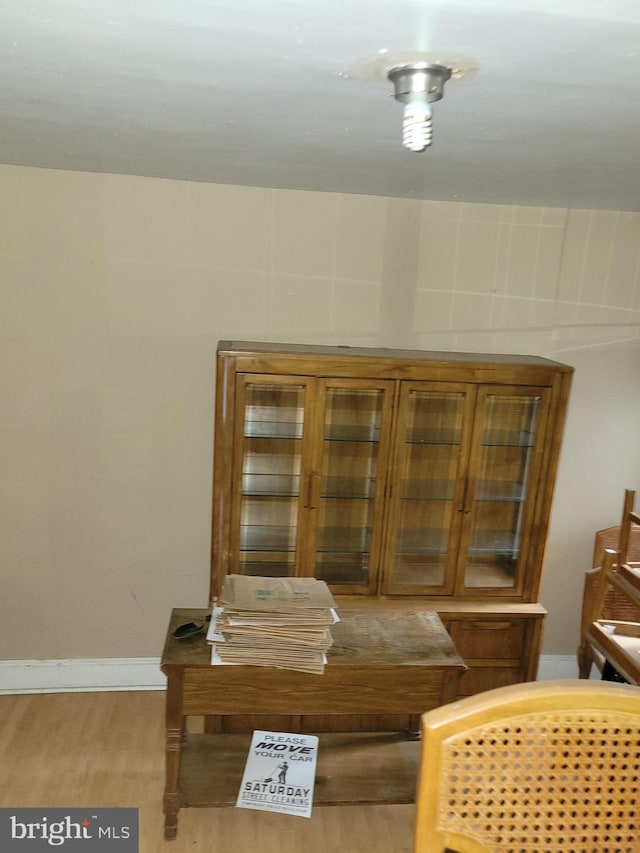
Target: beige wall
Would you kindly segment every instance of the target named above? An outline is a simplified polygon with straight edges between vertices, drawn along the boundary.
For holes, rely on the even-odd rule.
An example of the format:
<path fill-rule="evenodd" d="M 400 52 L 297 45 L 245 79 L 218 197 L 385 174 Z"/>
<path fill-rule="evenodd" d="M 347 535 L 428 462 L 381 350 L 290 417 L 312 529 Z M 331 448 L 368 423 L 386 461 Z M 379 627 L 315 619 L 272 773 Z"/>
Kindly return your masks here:
<path fill-rule="evenodd" d="M 158 656 L 170 607 L 206 605 L 210 524 L 214 356 L 217 340 L 224 338 L 531 353 L 559 359 L 577 367 L 554 510 L 543 597 L 549 611 L 544 652 L 571 655 L 575 649 L 583 570 L 589 565 L 594 530 L 617 522 L 624 487 L 640 488 L 640 278 L 640 214 L 443 203 L 223 186 L 0 166 L 0 566 L 0 657 L 6 659 Z"/>

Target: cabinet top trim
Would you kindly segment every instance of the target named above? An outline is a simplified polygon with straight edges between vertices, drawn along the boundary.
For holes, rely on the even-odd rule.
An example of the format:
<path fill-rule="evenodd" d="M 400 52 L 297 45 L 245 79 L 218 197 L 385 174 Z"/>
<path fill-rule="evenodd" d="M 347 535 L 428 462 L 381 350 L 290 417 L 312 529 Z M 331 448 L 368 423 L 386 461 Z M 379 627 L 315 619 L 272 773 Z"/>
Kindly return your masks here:
<path fill-rule="evenodd" d="M 329 346 L 284 343 L 237 341 L 220 340 L 218 344 L 218 353 L 232 356 L 260 354 L 287 355 L 308 355 L 319 359 L 325 357 L 334 359 L 341 356 L 356 358 L 416 362 L 424 362 L 448 364 L 452 362 L 464 363 L 469 366 L 509 366 L 513 365 L 550 368 L 564 372 L 573 372 L 574 367 L 542 357 L 532 355 L 455 352 L 385 348 L 354 347 L 345 345 Z"/>

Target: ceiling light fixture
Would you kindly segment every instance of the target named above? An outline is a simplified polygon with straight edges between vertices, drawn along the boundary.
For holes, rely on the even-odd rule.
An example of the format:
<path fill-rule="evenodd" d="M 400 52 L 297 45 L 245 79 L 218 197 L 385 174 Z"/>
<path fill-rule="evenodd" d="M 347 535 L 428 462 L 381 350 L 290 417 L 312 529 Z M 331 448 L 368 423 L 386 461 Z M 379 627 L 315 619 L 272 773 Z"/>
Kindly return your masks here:
<path fill-rule="evenodd" d="M 402 145 L 414 152 L 421 152 L 431 145 L 433 136 L 431 103 L 442 99 L 444 92 L 444 83 L 452 77 L 452 69 L 439 64 L 418 63 L 395 67 L 388 71 L 388 77 L 394 85 L 394 95 L 396 100 L 404 103 L 402 134 Z"/>
<path fill-rule="evenodd" d="M 445 82 L 473 75 L 478 71 L 477 63 L 469 57 L 436 51 L 404 51 L 392 53 L 383 48 L 376 55 L 358 60 L 351 66 L 351 74 L 356 78 L 383 83 L 388 86 L 389 81 L 393 82 L 395 98 L 404 104 L 402 143 L 409 149 L 417 152 L 425 150 L 432 142 L 432 103 L 443 98 Z"/>

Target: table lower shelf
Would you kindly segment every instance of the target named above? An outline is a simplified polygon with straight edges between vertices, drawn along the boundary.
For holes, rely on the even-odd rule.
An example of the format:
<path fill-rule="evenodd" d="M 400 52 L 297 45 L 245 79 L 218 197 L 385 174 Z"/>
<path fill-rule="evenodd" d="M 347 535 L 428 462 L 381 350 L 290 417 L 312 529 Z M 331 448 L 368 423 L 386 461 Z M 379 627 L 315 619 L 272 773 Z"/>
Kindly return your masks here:
<path fill-rule="evenodd" d="M 334 733 L 320 735 L 313 805 L 392 804 L 414 803 L 420 744 L 401 733 Z M 235 805 L 251 739 L 250 735 L 187 734 L 182 748 L 178 792 L 180 807 L 206 807 Z"/>

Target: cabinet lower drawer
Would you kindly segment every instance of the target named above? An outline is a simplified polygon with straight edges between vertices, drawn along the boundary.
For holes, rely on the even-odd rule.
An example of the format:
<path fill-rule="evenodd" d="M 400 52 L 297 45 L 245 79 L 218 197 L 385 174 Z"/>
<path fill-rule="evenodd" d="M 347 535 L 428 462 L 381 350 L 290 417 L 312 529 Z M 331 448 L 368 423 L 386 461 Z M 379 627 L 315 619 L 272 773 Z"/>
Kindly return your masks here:
<path fill-rule="evenodd" d="M 474 660 L 519 660 L 523 654 L 526 631 L 525 620 L 497 618 L 495 619 L 452 620 L 448 623 L 448 631 L 460 655 L 465 661 Z"/>
<path fill-rule="evenodd" d="M 522 681 L 522 670 L 520 666 L 512 667 L 471 666 L 460 678 L 457 687 L 457 698 L 474 695 L 483 691 L 518 683 Z"/>
<path fill-rule="evenodd" d="M 440 614 L 458 651 L 468 667 L 454 686 L 450 684 L 448 695 L 449 701 L 496 688 L 535 679 L 537 668 L 543 622 L 545 614 L 544 610 L 534 613 L 446 613 Z"/>

